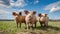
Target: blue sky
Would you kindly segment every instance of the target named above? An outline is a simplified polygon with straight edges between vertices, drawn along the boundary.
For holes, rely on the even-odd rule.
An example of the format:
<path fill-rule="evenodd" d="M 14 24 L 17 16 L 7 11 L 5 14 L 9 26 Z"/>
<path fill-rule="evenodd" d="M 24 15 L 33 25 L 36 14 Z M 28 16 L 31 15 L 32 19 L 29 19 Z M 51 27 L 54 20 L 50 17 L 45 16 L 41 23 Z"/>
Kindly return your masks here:
<path fill-rule="evenodd" d="M 31 11 L 36 10 L 37 14 L 36 15 L 39 13 L 43 13 L 43 14 L 47 13 L 50 20 L 51 19 L 58 19 L 56 20 L 60 19 L 60 0 L 0 0 L 0 19 L 13 19 L 13 17 L 11 13 L 14 11 L 17 12 L 22 11 L 22 12 L 24 15 L 23 11 L 26 10 Z"/>

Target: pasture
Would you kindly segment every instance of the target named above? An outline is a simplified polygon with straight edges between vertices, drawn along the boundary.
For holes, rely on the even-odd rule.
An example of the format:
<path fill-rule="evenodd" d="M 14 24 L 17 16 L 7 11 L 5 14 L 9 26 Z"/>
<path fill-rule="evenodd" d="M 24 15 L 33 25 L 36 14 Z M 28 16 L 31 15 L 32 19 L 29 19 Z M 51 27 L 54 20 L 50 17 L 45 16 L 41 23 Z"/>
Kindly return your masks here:
<path fill-rule="evenodd" d="M 46 29 L 42 27 L 41 29 L 39 22 L 38 24 L 37 22 L 37 27 L 32 29 L 29 29 L 28 32 L 32 34 L 60 34 L 60 21 L 55 21 L 57 22 L 51 21 L 53 22 L 49 21 L 48 25 L 48 29 L 47 27 Z M 16 23 L 13 21 L 0 21 L 0 34 L 19 34 L 26 33 L 25 25 L 23 23 L 21 29 L 20 27 L 16 28 Z"/>

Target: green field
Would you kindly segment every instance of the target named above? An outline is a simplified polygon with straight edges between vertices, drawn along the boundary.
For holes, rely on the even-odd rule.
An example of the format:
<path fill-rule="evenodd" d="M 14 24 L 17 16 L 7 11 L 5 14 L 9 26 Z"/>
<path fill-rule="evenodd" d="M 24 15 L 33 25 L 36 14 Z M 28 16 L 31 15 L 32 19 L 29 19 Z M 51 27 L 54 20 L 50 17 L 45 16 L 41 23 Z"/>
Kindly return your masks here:
<path fill-rule="evenodd" d="M 16 25 L 14 21 L 0 21 L 0 34 L 17 34 L 22 33 L 20 32 L 26 33 L 26 30 L 24 25 L 23 23 L 21 29 L 20 27 L 16 28 Z M 48 28 L 44 29 L 45 28 L 41 28 L 39 23 L 37 23 L 37 27 L 29 30 L 27 31 L 30 32 L 32 34 L 60 34 L 60 22 L 52 22 L 54 21 L 48 23 Z"/>

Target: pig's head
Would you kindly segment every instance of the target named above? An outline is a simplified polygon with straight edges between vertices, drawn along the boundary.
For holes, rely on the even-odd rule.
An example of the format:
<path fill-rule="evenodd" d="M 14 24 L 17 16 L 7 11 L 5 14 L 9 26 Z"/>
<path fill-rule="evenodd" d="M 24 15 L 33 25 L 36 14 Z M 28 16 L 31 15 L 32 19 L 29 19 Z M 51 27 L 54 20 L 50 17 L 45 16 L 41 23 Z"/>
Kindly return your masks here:
<path fill-rule="evenodd" d="M 37 15 L 40 17 L 43 15 L 40 13 Z"/>
<path fill-rule="evenodd" d="M 23 14 L 20 12 L 12 12 L 13 17 L 14 16 L 19 16 Z"/>
<path fill-rule="evenodd" d="M 35 11 L 31 12 L 29 12 L 25 10 L 24 12 L 26 15 L 28 19 L 32 19 L 34 17 L 32 16 L 36 14 L 36 12 Z"/>

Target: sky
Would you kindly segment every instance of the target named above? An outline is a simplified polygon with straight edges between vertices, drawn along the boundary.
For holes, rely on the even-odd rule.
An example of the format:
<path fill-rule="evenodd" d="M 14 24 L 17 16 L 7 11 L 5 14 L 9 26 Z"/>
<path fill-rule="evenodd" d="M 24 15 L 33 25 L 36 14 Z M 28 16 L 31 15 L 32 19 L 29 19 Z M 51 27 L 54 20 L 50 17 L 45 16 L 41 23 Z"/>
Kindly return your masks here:
<path fill-rule="evenodd" d="M 35 10 L 37 12 L 36 16 L 39 14 L 37 13 L 48 14 L 49 19 L 58 20 L 60 19 L 60 0 L 0 0 L 0 19 L 13 19 L 12 12 L 20 12 L 21 10 L 22 14 L 24 14 L 24 10 L 33 11 Z"/>

